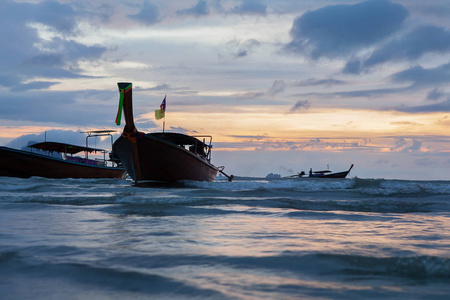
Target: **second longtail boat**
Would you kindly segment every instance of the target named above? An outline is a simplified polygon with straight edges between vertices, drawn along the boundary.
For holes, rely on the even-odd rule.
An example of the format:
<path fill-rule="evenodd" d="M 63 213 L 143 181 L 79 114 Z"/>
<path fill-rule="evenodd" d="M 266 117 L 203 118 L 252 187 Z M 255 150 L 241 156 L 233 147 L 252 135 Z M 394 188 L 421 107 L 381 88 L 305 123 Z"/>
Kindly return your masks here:
<path fill-rule="evenodd" d="M 183 180 L 204 181 L 214 181 L 218 171 L 221 172 L 231 181 L 232 177 L 227 175 L 223 172 L 223 167 L 215 167 L 211 162 L 212 136 L 191 136 L 179 133 L 164 132 L 150 133 L 147 134 L 137 131 L 134 123 L 132 99 L 132 83 L 118 83 L 120 94 L 119 110 L 117 120 L 119 126 L 122 109 L 125 117 L 125 124 L 122 136 L 115 141 L 113 147 L 113 153 L 120 159 L 127 171 L 129 176 L 139 185 L 151 182 L 174 182 Z"/>
<path fill-rule="evenodd" d="M 48 141 L 30 144 L 25 150 L 20 150 L 7 147 L 0 147 L 0 176 L 27 178 L 35 176 L 50 178 L 115 178 L 124 179 L 126 174 L 125 170 L 114 156 L 106 157 L 108 151 L 89 147 L 88 142 L 88 138 L 93 137 L 103 137 L 110 136 L 112 145 L 113 138 L 110 130 L 87 131 L 86 141 L 86 146 L 81 146 L 58 142 L 52 142 Z M 89 153 L 99 153 L 103 153 L 103 158 L 99 158 L 89 157 Z M 84 156 L 74 156 L 74 154 L 84 153 Z"/>

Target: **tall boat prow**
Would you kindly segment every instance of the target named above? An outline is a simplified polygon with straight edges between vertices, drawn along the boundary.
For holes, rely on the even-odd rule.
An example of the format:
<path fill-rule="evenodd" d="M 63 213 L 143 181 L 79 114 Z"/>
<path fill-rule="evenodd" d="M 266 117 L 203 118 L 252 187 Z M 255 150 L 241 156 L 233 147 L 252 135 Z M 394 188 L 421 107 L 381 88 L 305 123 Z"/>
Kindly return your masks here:
<path fill-rule="evenodd" d="M 222 167 L 216 167 L 211 162 L 212 136 L 192 136 L 179 133 L 167 132 L 143 133 L 138 131 L 134 123 L 132 97 L 132 83 L 122 82 L 117 84 L 120 92 L 119 110 L 117 115 L 116 124 L 120 125 L 121 114 L 123 109 L 125 120 L 125 124 L 122 135 L 115 142 L 113 146 L 113 153 L 121 160 L 129 175 L 133 179 L 137 185 L 144 184 L 150 182 L 174 182 L 183 180 L 204 181 L 213 181 L 219 171 L 231 181 L 233 177 L 225 174 Z"/>

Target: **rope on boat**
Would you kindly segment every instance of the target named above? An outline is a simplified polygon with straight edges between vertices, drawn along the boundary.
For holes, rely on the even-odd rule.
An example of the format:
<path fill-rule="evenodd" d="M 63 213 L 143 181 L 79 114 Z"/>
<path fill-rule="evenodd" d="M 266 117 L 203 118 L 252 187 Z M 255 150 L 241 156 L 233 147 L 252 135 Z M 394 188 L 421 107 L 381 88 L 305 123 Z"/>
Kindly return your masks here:
<path fill-rule="evenodd" d="M 134 127 L 133 132 L 127 132 L 123 131 L 122 136 L 123 137 L 129 139 L 132 143 L 136 143 L 137 139 L 143 136 L 144 134 L 140 132 L 137 131 L 136 127 Z"/>

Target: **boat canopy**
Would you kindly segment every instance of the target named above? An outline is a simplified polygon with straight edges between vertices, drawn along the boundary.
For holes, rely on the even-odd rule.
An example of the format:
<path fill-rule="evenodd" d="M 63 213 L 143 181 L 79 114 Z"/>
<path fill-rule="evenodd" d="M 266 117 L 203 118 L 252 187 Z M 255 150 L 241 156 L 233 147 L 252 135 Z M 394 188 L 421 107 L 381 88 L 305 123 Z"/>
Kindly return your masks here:
<path fill-rule="evenodd" d="M 160 132 L 156 132 L 158 133 L 149 133 L 148 135 L 154 136 L 165 140 L 170 142 L 181 146 L 188 145 L 193 145 L 200 144 L 206 146 L 204 147 L 209 147 L 211 146 L 205 143 L 204 143 L 194 136 L 189 136 L 184 134 L 176 133 Z M 210 136 L 203 136 L 206 137 L 210 138 Z"/>
<path fill-rule="evenodd" d="M 106 150 L 87 147 L 68 144 L 64 143 L 52 142 L 41 142 L 29 146 L 27 147 L 53 152 L 66 153 L 71 154 L 75 154 L 83 151 L 91 153 L 94 152 L 103 152 Z"/>
<path fill-rule="evenodd" d="M 85 133 L 89 135 L 96 134 L 103 134 L 107 135 L 112 133 L 114 132 L 118 132 L 115 130 L 94 130 L 92 131 L 88 131 L 82 132 L 80 133 Z"/>

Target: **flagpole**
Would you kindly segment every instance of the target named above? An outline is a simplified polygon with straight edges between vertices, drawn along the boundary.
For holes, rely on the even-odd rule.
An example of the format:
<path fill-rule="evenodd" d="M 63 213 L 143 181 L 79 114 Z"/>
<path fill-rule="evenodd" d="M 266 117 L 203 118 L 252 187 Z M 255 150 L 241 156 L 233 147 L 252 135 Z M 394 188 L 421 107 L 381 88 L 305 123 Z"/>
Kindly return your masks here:
<path fill-rule="evenodd" d="M 166 104 L 165 100 L 166 102 L 166 94 L 163 101 L 164 101 L 164 113 L 163 128 L 163 134 L 165 131 L 165 116 Z"/>

